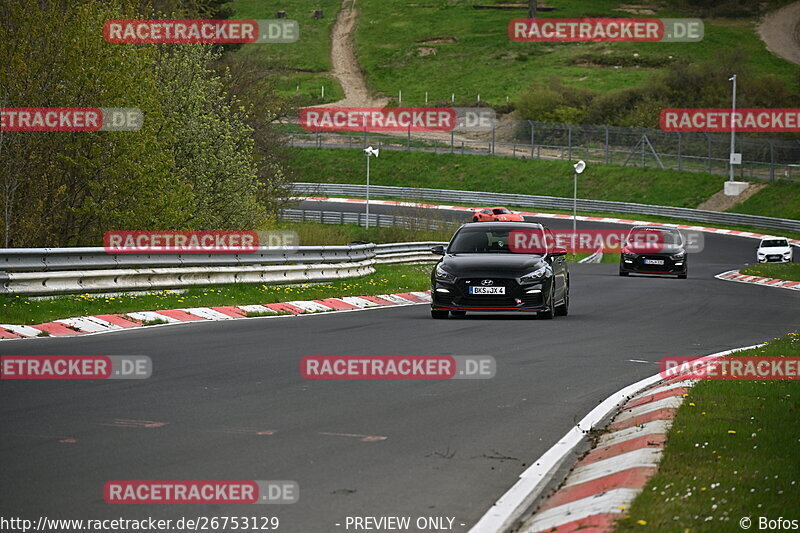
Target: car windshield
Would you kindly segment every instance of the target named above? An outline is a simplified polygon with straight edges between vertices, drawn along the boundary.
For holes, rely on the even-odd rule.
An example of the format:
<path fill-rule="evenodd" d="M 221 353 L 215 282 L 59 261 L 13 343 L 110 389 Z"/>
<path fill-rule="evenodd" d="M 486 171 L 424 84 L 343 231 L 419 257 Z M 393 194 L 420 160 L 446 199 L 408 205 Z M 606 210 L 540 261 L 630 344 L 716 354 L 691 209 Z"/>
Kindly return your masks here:
<path fill-rule="evenodd" d="M 628 244 L 638 244 L 647 245 L 651 244 L 670 245 L 679 245 L 683 243 L 680 233 L 669 229 L 653 228 L 638 228 L 632 230 L 628 237 Z"/>
<path fill-rule="evenodd" d="M 511 214 L 511 213 L 508 209 L 502 208 L 496 208 L 498 209 L 493 209 L 493 213 L 496 215 L 507 214 Z"/>
<path fill-rule="evenodd" d="M 771 240 L 765 240 L 761 242 L 761 247 L 783 247 L 788 246 L 788 241 L 781 239 L 775 239 Z"/>
<path fill-rule="evenodd" d="M 542 251 L 542 244 L 544 240 L 542 229 L 525 229 L 523 233 L 519 228 L 510 227 L 506 229 L 463 228 L 454 237 L 448 248 L 448 252 L 453 254 L 462 253 L 515 253 L 514 242 L 509 247 L 512 231 L 525 234 L 527 241 L 534 241 L 537 252 Z M 528 242 L 524 242 L 520 246 L 528 246 Z M 528 251 L 523 253 L 532 253 Z"/>

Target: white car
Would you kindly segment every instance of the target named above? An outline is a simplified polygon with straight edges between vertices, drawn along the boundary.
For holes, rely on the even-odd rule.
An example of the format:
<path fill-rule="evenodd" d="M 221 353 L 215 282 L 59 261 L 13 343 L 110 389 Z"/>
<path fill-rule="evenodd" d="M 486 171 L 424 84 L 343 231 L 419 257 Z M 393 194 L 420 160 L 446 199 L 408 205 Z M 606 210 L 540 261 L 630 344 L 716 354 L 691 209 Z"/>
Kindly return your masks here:
<path fill-rule="evenodd" d="M 757 259 L 758 263 L 773 262 L 792 262 L 793 255 L 793 251 L 786 238 L 769 237 L 761 240 L 757 253 Z"/>

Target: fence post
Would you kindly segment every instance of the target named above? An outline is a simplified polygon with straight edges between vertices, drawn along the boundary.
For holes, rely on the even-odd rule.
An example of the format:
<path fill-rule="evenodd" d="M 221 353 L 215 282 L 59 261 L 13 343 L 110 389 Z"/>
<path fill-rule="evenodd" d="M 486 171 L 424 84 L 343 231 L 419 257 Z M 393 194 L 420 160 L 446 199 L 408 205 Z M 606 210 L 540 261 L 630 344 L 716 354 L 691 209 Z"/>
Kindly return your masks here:
<path fill-rule="evenodd" d="M 409 124 L 407 135 L 407 149 L 410 150 L 411 148 L 411 124 Z"/>
<path fill-rule="evenodd" d="M 712 167 L 712 154 L 711 137 L 707 134 L 705 134 L 707 138 L 708 153 L 707 168 L 709 173 L 711 173 Z"/>
<path fill-rule="evenodd" d="M 340 211 L 339 214 L 339 224 L 342 225 L 344 224 L 344 212 Z"/>
<path fill-rule="evenodd" d="M 605 164 L 609 164 L 609 129 L 607 125 L 603 125 L 603 127 L 605 131 L 605 154 L 604 161 L 605 159 Z"/>
<path fill-rule="evenodd" d="M 455 152 L 454 151 L 454 130 L 451 130 L 451 153 Z"/>
<path fill-rule="evenodd" d="M 566 123 L 568 130 L 568 161 L 572 161 L 572 129 L 570 124 Z"/>
<path fill-rule="evenodd" d="M 770 139 L 769 143 L 770 149 L 770 178 L 771 182 L 775 182 L 775 168 L 774 147 L 774 143 Z"/>
<path fill-rule="evenodd" d="M 678 151 L 677 155 L 678 171 L 682 170 L 682 139 L 681 132 L 677 132 L 678 144 Z"/>
<path fill-rule="evenodd" d="M 492 135 L 492 144 L 491 153 L 493 154 L 495 153 L 496 139 L 496 125 L 493 124 Z"/>
<path fill-rule="evenodd" d="M 533 122 L 530 120 L 528 120 L 531 130 L 531 160 L 534 156 L 535 136 L 535 128 Z"/>

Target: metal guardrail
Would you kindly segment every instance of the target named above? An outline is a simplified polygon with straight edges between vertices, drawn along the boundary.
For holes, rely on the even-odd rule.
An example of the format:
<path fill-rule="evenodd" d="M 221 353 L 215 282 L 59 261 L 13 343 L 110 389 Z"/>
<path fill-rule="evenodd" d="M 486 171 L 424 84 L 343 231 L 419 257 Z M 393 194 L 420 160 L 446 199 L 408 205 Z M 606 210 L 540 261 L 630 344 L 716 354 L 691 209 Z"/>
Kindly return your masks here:
<path fill-rule="evenodd" d="M 422 263 L 436 261 L 438 257 L 430 252 L 430 247 L 441 242 L 410 242 L 383 245 L 361 244 L 342 246 L 297 247 L 293 252 L 262 248 L 254 254 L 107 254 L 103 248 L 9 249 L 0 249 L 0 294 L 12 295 L 40 295 L 179 288 L 237 283 L 253 283 L 276 284 L 325 281 L 362 276 L 374 273 L 374 265 L 381 263 Z"/>
<path fill-rule="evenodd" d="M 710 211 L 676 207 L 599 200 L 577 199 L 577 210 L 592 212 L 606 212 L 658 216 L 692 221 L 713 225 L 738 225 L 759 227 L 772 230 L 800 232 L 800 220 L 785 219 L 733 213 Z M 542 209 L 571 210 L 573 206 L 573 200 L 569 198 L 518 194 L 385 186 L 370 186 L 370 196 L 375 197 L 385 197 L 406 199 L 413 201 L 482 205 L 507 205 Z M 358 184 L 337 184 L 303 183 L 293 183 L 292 191 L 295 196 L 330 196 L 365 197 L 365 186 Z"/>
<path fill-rule="evenodd" d="M 334 211 L 306 210 L 293 209 L 283 209 L 280 215 L 281 219 L 297 222 L 311 222 L 325 224 L 354 224 L 365 227 L 367 219 L 366 213 L 361 213 Z M 422 219 L 418 217 L 410 217 L 399 215 L 391 215 L 370 213 L 369 218 L 369 227 L 379 227 L 383 228 L 394 227 L 403 227 L 409 229 L 435 230 L 453 228 L 457 227 L 460 223 L 445 221 Z"/>

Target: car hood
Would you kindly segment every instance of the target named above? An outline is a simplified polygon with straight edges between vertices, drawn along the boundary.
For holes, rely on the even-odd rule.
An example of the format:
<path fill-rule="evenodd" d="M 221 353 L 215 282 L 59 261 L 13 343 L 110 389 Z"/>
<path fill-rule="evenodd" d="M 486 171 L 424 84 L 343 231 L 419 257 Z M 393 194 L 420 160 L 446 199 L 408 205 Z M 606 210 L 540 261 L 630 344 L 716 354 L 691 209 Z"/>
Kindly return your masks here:
<path fill-rule="evenodd" d="M 685 250 L 684 246 L 679 244 L 664 244 L 659 246 L 657 250 L 648 250 L 646 246 L 628 246 L 629 253 L 644 254 L 660 253 L 663 254 L 675 254 Z"/>
<path fill-rule="evenodd" d="M 782 254 L 790 251 L 791 248 L 788 246 L 781 246 L 779 247 L 763 247 L 758 249 L 759 252 L 765 254 Z"/>
<path fill-rule="evenodd" d="M 500 253 L 471 253 L 446 255 L 443 259 L 442 266 L 453 275 L 462 277 L 475 275 L 479 276 L 495 274 L 502 275 L 509 275 L 517 277 L 537 269 L 546 264 L 542 256 L 530 254 Z"/>

